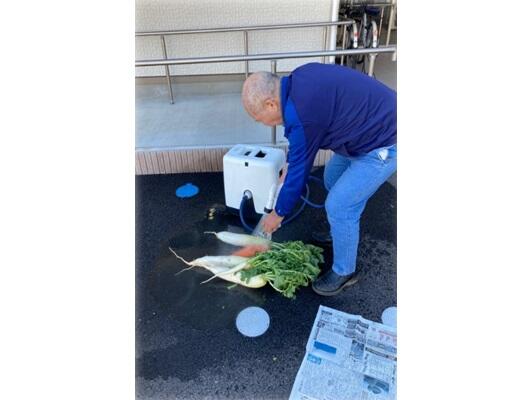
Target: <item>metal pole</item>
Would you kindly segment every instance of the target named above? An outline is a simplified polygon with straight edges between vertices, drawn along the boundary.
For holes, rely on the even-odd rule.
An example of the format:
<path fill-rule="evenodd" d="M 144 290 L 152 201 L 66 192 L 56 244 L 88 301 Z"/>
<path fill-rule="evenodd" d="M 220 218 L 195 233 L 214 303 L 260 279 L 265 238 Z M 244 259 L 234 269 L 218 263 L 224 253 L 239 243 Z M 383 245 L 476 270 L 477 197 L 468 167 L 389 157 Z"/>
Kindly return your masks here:
<path fill-rule="evenodd" d="M 380 45 L 380 37 L 383 21 L 384 17 L 384 13 L 385 9 L 383 6 L 381 9 L 381 13 L 380 18 L 378 30 L 379 42 Z"/>
<path fill-rule="evenodd" d="M 244 38 L 245 54 L 247 57 L 248 53 L 248 32 L 246 31 L 244 31 Z M 246 60 L 245 63 L 245 75 L 246 79 L 248 78 L 249 74 L 249 61 Z"/>
<path fill-rule="evenodd" d="M 395 0 L 392 0 L 392 5 L 390 11 L 390 17 L 388 22 L 387 35 L 386 42 L 386 46 L 388 46 L 390 41 L 392 26 L 394 22 L 395 14 Z"/>
<path fill-rule="evenodd" d="M 327 25 L 324 29 L 324 37 L 323 50 L 326 51 L 327 49 L 327 40 L 328 32 L 328 28 Z M 322 63 L 326 63 L 325 62 L 326 56 L 322 57 Z"/>
<path fill-rule="evenodd" d="M 167 82 L 170 98 L 170 103 L 174 105 L 174 100 L 172 88 L 171 84 L 171 80 L 169 70 L 169 65 L 165 65 L 165 70 Z M 161 40 L 163 51 L 164 59 L 167 60 L 167 51 L 166 46 L 165 39 L 164 35 L 161 35 Z"/>
<path fill-rule="evenodd" d="M 368 75 L 372 77 L 374 76 L 374 70 L 375 62 L 377 55 L 378 54 L 372 53 L 370 54 L 369 55 L 369 60 Z"/>
<path fill-rule="evenodd" d="M 273 25 L 263 25 L 239 27 L 217 28 L 196 29 L 184 30 L 147 31 L 141 32 L 135 32 L 135 36 L 149 36 L 172 35 L 188 34 L 211 33 L 246 31 L 266 30 L 285 29 L 292 29 L 316 27 L 330 26 L 334 26 L 348 24 L 352 24 L 354 20 L 347 20 L 343 21 L 332 21 L 308 23 L 287 24 Z"/>
<path fill-rule="evenodd" d="M 271 143 L 274 145 L 276 145 L 276 126 L 274 125 L 271 129 Z M 277 68 L 277 61 L 275 60 L 271 60 L 271 72 L 272 74 L 276 74 Z"/>
<path fill-rule="evenodd" d="M 345 50 L 346 41 L 347 33 L 347 27 L 345 24 L 343 27 L 342 45 L 342 50 Z M 342 55 L 340 64 L 343 65 L 344 63 L 344 55 Z"/>
<path fill-rule="evenodd" d="M 229 56 L 199 57 L 171 59 L 135 60 L 135 67 L 142 67 L 166 65 L 180 65 L 208 63 L 231 62 L 253 61 L 266 60 L 292 59 L 301 58 L 315 58 L 325 56 L 334 56 L 362 54 L 367 54 L 394 53 L 398 50 L 396 46 L 381 46 L 383 47 L 339 50 L 333 51 L 311 51 L 297 52 L 275 53 L 261 54 Z"/>
<path fill-rule="evenodd" d="M 338 24 L 329 26 L 328 37 L 328 44 L 326 49 L 333 50 L 337 50 L 337 38 Z M 340 0 L 331 0 L 331 10 L 330 15 L 331 21 L 338 21 L 339 15 Z M 331 64 L 335 64 L 335 57 L 330 57 L 327 59 L 327 63 Z"/>

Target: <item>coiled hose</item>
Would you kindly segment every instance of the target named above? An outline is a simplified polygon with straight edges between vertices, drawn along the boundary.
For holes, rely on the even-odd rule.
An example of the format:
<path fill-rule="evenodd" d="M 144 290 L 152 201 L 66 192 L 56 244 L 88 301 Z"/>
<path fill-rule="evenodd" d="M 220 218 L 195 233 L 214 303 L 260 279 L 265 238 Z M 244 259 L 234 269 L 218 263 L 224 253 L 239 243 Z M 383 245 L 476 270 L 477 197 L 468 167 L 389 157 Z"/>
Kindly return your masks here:
<path fill-rule="evenodd" d="M 282 225 L 285 225 L 292 221 L 300 215 L 303 211 L 306 205 L 316 208 L 323 208 L 326 204 L 317 204 L 312 202 L 308 199 L 310 192 L 309 186 L 310 185 L 306 184 L 306 193 L 304 197 L 302 194 L 301 198 L 302 202 L 298 209 L 291 215 L 287 218 L 284 219 Z M 240 205 L 239 210 L 239 214 L 241 222 L 243 226 L 248 232 L 252 232 L 253 230 L 245 221 L 243 212 L 244 206 L 246 200 L 246 196 L 243 196 Z M 322 183 L 324 182 L 320 179 L 311 175 L 310 175 L 309 179 Z M 325 190 L 327 190 L 325 187 L 324 185 Z"/>

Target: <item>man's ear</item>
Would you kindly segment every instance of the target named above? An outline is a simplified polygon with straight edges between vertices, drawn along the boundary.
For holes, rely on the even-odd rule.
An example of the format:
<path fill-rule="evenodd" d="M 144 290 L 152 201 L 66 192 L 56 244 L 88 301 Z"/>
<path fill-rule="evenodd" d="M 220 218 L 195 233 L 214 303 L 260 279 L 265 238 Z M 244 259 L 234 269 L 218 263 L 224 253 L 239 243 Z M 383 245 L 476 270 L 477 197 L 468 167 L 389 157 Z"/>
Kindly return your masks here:
<path fill-rule="evenodd" d="M 278 103 L 275 99 L 271 98 L 269 98 L 265 100 L 265 104 L 267 108 L 271 111 L 276 111 L 278 108 Z"/>

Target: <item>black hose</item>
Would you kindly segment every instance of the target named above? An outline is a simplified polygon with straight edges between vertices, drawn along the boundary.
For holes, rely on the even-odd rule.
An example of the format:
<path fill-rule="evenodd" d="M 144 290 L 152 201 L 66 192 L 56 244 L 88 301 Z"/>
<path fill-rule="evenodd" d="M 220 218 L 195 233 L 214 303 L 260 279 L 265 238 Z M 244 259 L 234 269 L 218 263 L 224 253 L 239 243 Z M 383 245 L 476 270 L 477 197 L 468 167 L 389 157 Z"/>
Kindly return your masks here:
<path fill-rule="evenodd" d="M 253 228 L 252 228 L 246 223 L 244 218 L 243 211 L 244 205 L 246 200 L 246 196 L 243 196 L 240 204 L 239 211 L 240 219 L 243 226 L 248 232 L 253 232 Z"/>
<path fill-rule="evenodd" d="M 306 192 L 305 196 L 301 196 L 302 203 L 301 204 L 297 211 L 284 220 L 283 219 L 282 225 L 285 225 L 292 221 L 302 213 L 304 209 L 307 204 L 315 208 L 323 208 L 326 204 L 317 204 L 312 202 L 307 198 L 309 198 L 310 190 L 308 184 L 306 184 Z M 243 210 L 246 199 L 246 196 L 243 196 L 240 205 L 239 210 L 239 214 L 241 222 L 244 228 L 249 232 L 253 232 L 254 229 L 252 228 L 245 222 Z M 311 175 L 308 179 L 320 182 L 324 182 L 318 178 Z"/>

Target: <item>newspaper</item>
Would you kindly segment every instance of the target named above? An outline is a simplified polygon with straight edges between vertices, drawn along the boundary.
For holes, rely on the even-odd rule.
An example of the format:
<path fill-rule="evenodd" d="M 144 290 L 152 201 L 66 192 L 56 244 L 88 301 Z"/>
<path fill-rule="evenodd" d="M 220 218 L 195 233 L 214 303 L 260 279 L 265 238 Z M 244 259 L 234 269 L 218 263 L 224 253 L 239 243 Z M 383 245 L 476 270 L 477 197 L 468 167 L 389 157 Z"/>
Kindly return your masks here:
<path fill-rule="evenodd" d="M 396 355 L 397 341 L 396 328 L 391 327 L 320 305 L 306 348 L 306 353 L 295 380 L 290 396 L 290 400 L 389 400 L 396 399 Z"/>

